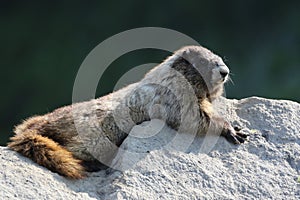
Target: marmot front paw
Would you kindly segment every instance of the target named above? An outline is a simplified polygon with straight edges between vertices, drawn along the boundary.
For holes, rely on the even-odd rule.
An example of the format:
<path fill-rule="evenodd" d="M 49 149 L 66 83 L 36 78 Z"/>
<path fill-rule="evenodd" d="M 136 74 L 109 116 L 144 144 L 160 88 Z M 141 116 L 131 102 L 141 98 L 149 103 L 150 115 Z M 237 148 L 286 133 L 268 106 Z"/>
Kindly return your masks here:
<path fill-rule="evenodd" d="M 248 139 L 246 138 L 250 135 L 240 132 L 241 130 L 241 128 L 237 127 L 233 127 L 235 128 L 231 128 L 224 130 L 223 130 L 221 135 L 227 139 L 227 141 L 228 141 L 234 144 L 239 144 L 243 143 Z"/>

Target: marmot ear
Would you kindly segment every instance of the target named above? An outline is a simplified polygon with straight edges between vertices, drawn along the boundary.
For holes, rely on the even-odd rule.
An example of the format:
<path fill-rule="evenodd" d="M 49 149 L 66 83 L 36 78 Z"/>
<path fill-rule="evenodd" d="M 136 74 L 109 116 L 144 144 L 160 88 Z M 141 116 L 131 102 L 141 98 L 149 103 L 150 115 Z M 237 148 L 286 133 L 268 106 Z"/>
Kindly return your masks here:
<path fill-rule="evenodd" d="M 191 54 L 190 49 L 184 49 L 182 52 L 181 57 L 190 63 L 191 63 L 191 62 L 190 58 L 191 60 L 190 56 L 191 58 L 190 54 L 190 52 Z"/>
<path fill-rule="evenodd" d="M 190 50 L 188 49 L 184 49 L 182 53 L 182 57 L 184 58 L 188 58 L 189 53 L 190 55 Z"/>

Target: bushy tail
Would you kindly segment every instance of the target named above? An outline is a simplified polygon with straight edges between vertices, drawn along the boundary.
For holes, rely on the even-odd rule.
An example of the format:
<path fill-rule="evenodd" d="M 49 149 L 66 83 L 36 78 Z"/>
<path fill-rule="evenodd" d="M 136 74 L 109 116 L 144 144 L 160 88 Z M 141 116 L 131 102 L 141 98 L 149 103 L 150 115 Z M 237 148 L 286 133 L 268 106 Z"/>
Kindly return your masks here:
<path fill-rule="evenodd" d="M 84 172 L 85 172 L 84 168 L 81 163 L 82 161 L 78 159 L 74 158 L 71 152 L 64 148 L 54 141 L 46 137 L 42 136 L 37 133 L 37 130 L 32 130 L 28 129 L 23 132 L 18 134 L 17 134 L 11 138 L 11 142 L 8 145 L 8 147 L 15 151 L 16 151 L 38 163 L 38 164 L 43 166 L 54 172 L 58 173 L 69 178 L 75 179 L 79 179 L 84 177 Z"/>

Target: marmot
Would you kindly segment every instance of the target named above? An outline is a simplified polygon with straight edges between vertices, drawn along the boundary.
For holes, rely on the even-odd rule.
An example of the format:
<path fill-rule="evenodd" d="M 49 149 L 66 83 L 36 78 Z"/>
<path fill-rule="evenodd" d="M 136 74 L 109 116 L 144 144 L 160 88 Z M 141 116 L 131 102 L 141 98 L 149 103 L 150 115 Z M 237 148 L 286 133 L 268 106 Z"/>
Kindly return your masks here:
<path fill-rule="evenodd" d="M 88 101 L 74 104 L 60 108 L 42 116 L 35 116 L 26 120 L 21 124 L 15 127 L 15 134 L 7 146 L 45 167 L 66 177 L 76 179 L 83 178 L 87 171 L 98 171 L 103 163 L 107 165 L 134 125 L 147 121 L 154 118 L 163 119 L 169 127 L 181 131 L 199 134 L 205 134 L 210 124 L 219 127 L 219 133 L 229 141 L 235 144 L 243 143 L 247 136 L 231 126 L 227 121 L 215 114 L 211 102 L 223 93 L 223 85 L 229 77 L 229 70 L 221 58 L 202 46 L 186 46 L 177 51 L 163 62 L 148 72 L 142 80 L 117 91 L 102 97 Z M 163 112 L 157 110 L 157 105 L 163 106 Z"/>

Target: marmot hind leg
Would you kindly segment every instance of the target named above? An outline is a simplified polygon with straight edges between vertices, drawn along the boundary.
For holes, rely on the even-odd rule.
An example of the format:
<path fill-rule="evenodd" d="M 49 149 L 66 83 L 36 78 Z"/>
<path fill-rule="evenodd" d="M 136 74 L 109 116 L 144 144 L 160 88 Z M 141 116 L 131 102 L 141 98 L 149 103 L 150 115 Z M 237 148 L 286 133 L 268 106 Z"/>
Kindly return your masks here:
<path fill-rule="evenodd" d="M 69 178 L 75 179 L 79 179 L 85 177 L 85 169 L 82 165 L 82 161 L 75 158 L 71 152 L 64 148 L 54 141 L 46 137 L 39 135 L 36 130 L 28 130 L 28 129 L 23 132 L 12 137 L 11 141 L 8 145 L 8 147 L 31 159 L 35 162 L 47 168 L 52 171 L 60 174 Z"/>

